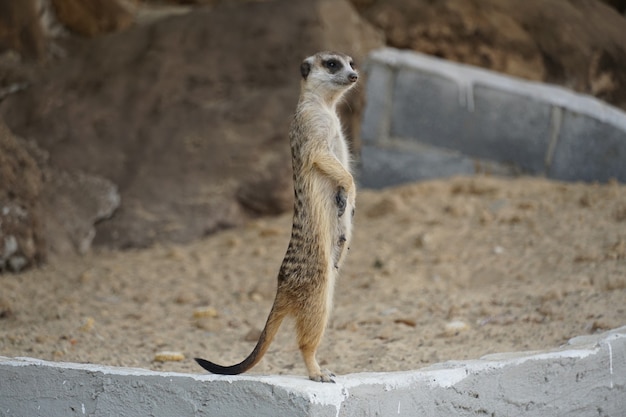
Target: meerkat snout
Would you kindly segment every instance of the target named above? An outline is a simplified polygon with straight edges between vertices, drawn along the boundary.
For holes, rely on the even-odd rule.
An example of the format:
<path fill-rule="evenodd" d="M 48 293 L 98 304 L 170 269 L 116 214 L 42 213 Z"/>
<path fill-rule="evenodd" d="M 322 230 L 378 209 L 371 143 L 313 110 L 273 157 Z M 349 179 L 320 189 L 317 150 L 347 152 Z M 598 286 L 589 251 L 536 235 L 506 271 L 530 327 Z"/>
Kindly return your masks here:
<path fill-rule="evenodd" d="M 354 72 L 353 72 L 348 75 L 349 82 L 355 83 L 358 79 L 358 74 Z"/>

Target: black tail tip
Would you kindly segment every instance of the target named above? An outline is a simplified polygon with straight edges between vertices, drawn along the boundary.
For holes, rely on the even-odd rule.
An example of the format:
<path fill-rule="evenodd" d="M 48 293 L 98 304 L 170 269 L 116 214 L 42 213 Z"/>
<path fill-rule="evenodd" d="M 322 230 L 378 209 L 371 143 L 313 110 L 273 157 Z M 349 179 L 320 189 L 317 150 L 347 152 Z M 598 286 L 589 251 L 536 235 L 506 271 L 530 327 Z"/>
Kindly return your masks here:
<path fill-rule="evenodd" d="M 214 364 L 204 359 L 200 358 L 194 358 L 194 359 L 201 367 L 210 372 L 212 372 L 211 369 L 212 369 Z"/>
<path fill-rule="evenodd" d="M 214 374 L 225 375 L 237 375 L 245 371 L 246 369 L 241 363 L 236 365 L 230 366 L 222 366 L 206 360 L 201 358 L 194 358 L 197 363 L 203 368 L 209 372 Z"/>

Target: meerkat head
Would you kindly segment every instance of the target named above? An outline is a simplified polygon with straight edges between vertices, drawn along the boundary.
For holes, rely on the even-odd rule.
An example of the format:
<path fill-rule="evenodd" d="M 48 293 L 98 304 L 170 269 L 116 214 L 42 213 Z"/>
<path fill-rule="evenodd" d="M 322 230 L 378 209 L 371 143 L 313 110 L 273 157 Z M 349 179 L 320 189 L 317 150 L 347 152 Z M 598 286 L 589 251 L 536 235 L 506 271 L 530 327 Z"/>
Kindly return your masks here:
<path fill-rule="evenodd" d="M 353 59 L 349 56 L 341 53 L 333 52 L 320 52 L 305 59 L 300 66 L 303 83 L 303 90 L 309 91 L 322 96 L 326 99 L 334 102 L 341 97 L 342 94 L 354 86 L 359 77 Z"/>

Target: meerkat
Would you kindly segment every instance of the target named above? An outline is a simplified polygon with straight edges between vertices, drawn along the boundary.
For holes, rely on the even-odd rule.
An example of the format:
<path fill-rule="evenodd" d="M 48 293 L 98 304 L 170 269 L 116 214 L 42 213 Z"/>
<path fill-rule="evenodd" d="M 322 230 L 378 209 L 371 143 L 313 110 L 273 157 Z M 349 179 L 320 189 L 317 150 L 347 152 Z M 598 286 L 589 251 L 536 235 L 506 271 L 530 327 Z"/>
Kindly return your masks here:
<path fill-rule="evenodd" d="M 295 196 L 292 231 L 289 245 L 279 271 L 276 296 L 265 326 L 252 353 L 240 363 L 230 366 L 222 366 L 196 357 L 198 364 L 211 373 L 233 375 L 247 371 L 258 363 L 266 352 L 284 318 L 291 315 L 294 319 L 298 345 L 311 380 L 321 382 L 334 382 L 331 372 L 321 370 L 316 358 L 316 353 L 322 339 L 332 307 L 335 282 L 351 239 L 356 193 L 356 189 L 350 166 L 350 154 L 336 109 L 337 104 L 345 93 L 356 84 L 358 77 L 352 58 L 344 54 L 332 52 L 320 52 L 305 59 L 301 64 L 301 91 L 296 111 L 292 121 L 289 135 L 292 155 L 294 191 Z"/>

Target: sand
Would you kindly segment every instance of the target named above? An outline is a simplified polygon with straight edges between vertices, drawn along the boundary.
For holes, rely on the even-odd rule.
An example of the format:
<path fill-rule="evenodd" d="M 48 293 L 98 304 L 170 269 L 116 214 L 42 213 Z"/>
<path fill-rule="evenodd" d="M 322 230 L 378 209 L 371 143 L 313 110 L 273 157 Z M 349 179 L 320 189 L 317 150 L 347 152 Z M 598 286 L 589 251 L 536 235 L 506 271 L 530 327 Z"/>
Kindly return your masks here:
<path fill-rule="evenodd" d="M 336 289 L 335 308 L 318 357 L 322 366 L 338 374 L 416 369 L 441 361 L 474 359 L 489 353 L 553 348 L 565 343 L 572 337 L 626 325 L 626 186 L 615 183 L 605 185 L 561 183 L 538 178 L 507 179 L 476 177 L 422 182 L 379 191 L 362 190 L 358 197 L 354 241 Z M 273 300 L 277 272 L 290 235 L 291 215 L 259 219 L 241 228 L 228 230 L 186 245 L 163 245 L 141 250 L 118 252 L 97 250 L 82 258 L 53 259 L 46 266 L 17 275 L 0 275 L 0 356 L 25 356 L 64 362 L 82 362 L 182 372 L 203 373 L 191 358 L 200 356 L 226 365 L 240 361 L 251 351 Z M 290 323 L 284 325 L 264 359 L 250 372 L 264 374 L 306 374 Z M 154 361 L 156 353 L 167 351 L 177 352 L 179 361 Z"/>

